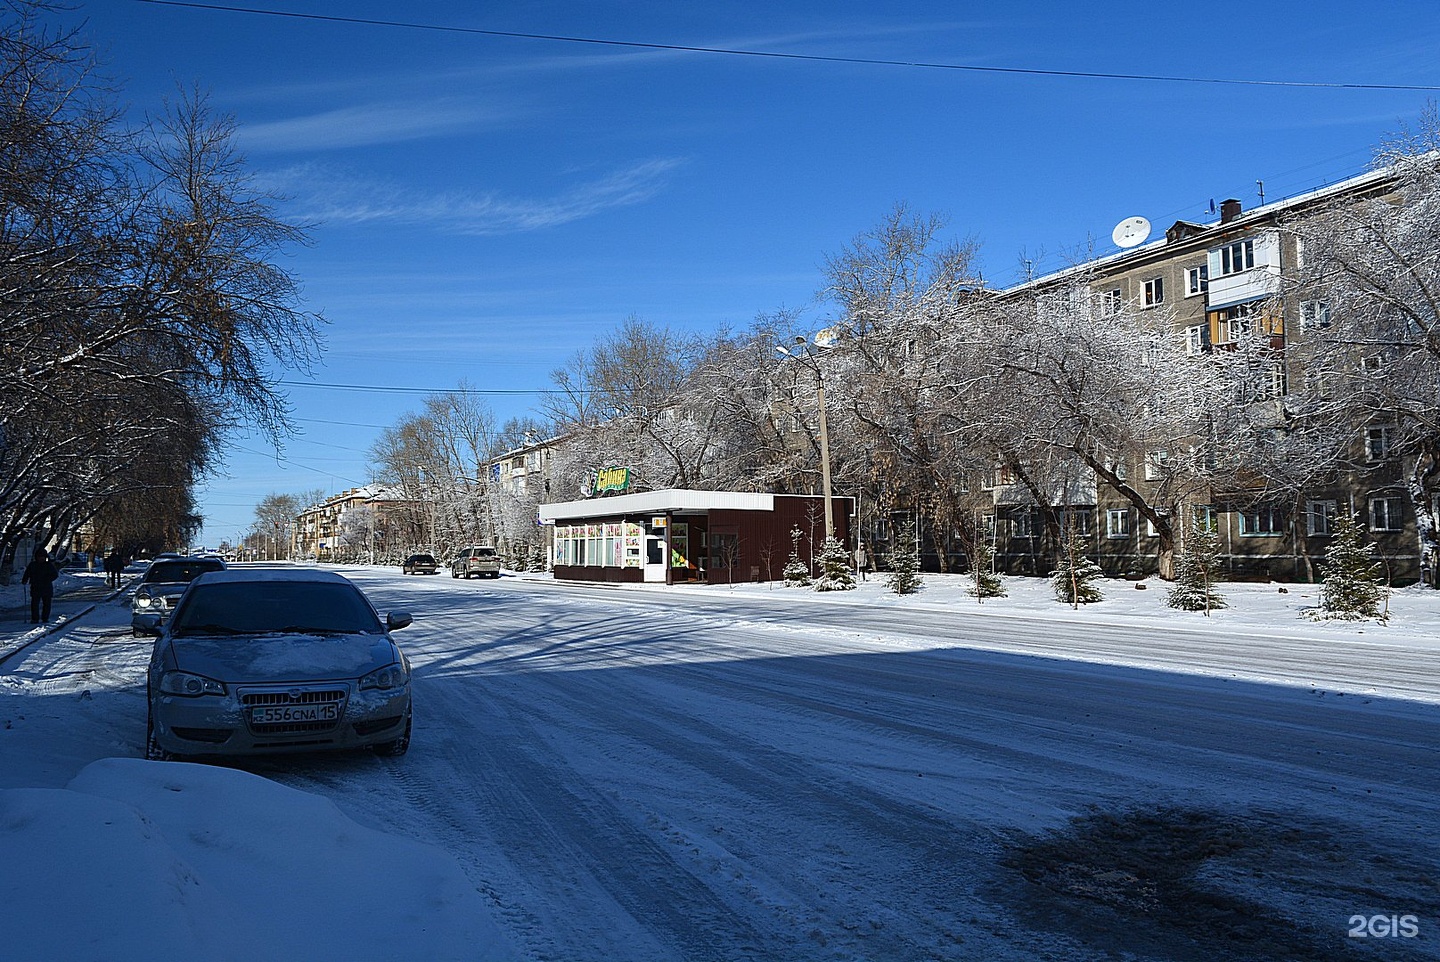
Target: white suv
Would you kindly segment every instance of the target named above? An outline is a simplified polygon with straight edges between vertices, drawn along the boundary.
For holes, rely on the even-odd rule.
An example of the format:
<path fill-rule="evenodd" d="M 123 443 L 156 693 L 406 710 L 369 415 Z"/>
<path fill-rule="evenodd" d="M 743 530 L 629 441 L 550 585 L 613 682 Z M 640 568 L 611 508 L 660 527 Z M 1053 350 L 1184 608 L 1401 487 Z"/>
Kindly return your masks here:
<path fill-rule="evenodd" d="M 495 578 L 500 577 L 500 561 L 495 548 L 490 546 L 469 546 L 461 549 L 450 563 L 452 578 L 477 576 Z"/>

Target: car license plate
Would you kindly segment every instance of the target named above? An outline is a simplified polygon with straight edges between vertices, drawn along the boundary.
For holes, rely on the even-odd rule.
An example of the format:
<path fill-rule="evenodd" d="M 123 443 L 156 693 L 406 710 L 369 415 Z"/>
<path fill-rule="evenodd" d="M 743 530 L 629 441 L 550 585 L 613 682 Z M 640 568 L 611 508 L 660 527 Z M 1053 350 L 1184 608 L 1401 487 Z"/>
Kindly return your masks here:
<path fill-rule="evenodd" d="M 252 708 L 252 723 L 257 724 L 272 724 L 334 721 L 338 720 L 339 705 L 332 703 L 322 704 L 263 706 Z"/>

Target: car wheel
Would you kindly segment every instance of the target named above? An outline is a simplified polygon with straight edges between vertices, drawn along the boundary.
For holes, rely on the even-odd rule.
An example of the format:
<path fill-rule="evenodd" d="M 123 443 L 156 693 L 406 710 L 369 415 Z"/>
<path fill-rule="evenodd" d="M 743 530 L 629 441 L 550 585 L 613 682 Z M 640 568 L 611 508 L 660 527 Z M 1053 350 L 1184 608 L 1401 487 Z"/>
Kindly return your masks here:
<path fill-rule="evenodd" d="M 453 579 L 458 579 L 460 576 L 458 572 L 452 570 L 451 574 Z"/>
<path fill-rule="evenodd" d="M 147 760 L 156 761 L 168 761 L 175 760 L 176 756 L 172 753 L 160 746 L 155 736 L 153 718 L 147 708 L 147 723 L 145 756 Z"/>
<path fill-rule="evenodd" d="M 410 745 L 412 725 L 412 718 L 410 712 L 407 712 L 404 725 L 404 730 L 400 737 L 395 740 L 376 744 L 373 749 L 376 754 L 385 757 L 398 757 L 406 754 Z"/>

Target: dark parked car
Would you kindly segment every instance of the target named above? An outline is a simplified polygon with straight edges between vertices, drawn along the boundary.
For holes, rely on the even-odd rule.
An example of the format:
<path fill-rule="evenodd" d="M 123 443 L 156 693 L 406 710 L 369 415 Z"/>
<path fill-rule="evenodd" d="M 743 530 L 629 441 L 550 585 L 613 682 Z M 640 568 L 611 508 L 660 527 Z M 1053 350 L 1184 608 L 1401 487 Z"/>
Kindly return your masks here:
<path fill-rule="evenodd" d="M 332 572 L 286 569 L 239 569 L 204 574 L 193 581 L 163 629 L 154 615 L 141 616 L 141 629 L 156 636 L 147 676 L 147 757 L 156 760 L 195 755 L 237 755 L 368 747 L 383 755 L 403 755 L 408 749 L 411 731 L 411 690 L 409 662 L 389 634 L 411 624 L 408 612 L 391 612 L 383 621 L 364 594 L 348 580 Z"/>
<path fill-rule="evenodd" d="M 216 558 L 188 558 L 176 556 L 153 562 L 146 571 L 132 599 L 132 633 L 139 635 L 138 619 L 143 615 L 158 615 L 162 625 L 192 579 L 203 573 L 224 570 L 227 566 L 223 560 Z"/>
<path fill-rule="evenodd" d="M 439 570 L 439 564 L 433 555 L 427 554 L 413 554 L 402 563 L 402 573 L 407 575 L 414 574 L 436 574 Z"/>

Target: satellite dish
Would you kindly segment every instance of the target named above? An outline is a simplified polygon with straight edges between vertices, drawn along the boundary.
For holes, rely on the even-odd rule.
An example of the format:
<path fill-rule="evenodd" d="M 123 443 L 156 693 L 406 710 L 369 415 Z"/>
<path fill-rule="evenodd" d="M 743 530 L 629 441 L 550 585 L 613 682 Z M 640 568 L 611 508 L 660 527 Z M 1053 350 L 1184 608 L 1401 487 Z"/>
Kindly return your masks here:
<path fill-rule="evenodd" d="M 1131 248 L 1142 243 L 1148 238 L 1151 228 L 1150 222 L 1146 218 L 1139 216 L 1134 216 L 1121 221 L 1112 231 L 1112 240 L 1120 248 Z"/>
<path fill-rule="evenodd" d="M 813 336 L 813 342 L 816 346 L 824 348 L 832 346 L 839 341 L 842 335 L 842 330 L 838 325 L 823 329 Z"/>

